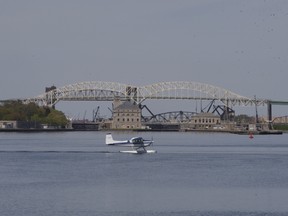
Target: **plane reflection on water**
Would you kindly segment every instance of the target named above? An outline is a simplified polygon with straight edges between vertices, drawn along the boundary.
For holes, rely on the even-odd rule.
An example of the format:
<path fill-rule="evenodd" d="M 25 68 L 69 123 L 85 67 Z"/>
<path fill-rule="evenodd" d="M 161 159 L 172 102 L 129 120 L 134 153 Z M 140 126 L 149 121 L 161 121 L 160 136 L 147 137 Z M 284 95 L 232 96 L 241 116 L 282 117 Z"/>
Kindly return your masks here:
<path fill-rule="evenodd" d="M 145 148 L 150 146 L 155 142 L 152 140 L 148 140 L 144 139 L 141 137 L 133 137 L 127 140 L 120 141 L 118 140 L 114 140 L 111 133 L 107 133 L 109 134 L 106 134 L 106 140 L 105 140 L 107 145 L 115 146 L 128 147 L 132 147 L 132 150 L 128 150 L 122 151 L 119 152 L 126 153 L 133 153 L 137 154 L 150 153 L 155 153 L 158 151 L 154 150 L 148 150 Z"/>

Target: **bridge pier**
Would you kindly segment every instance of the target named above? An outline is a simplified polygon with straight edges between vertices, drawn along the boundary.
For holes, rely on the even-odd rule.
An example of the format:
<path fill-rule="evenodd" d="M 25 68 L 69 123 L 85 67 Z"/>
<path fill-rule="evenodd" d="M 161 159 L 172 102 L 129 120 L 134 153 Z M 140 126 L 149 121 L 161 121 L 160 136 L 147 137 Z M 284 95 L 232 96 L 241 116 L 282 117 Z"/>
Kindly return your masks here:
<path fill-rule="evenodd" d="M 272 105 L 271 101 L 268 101 L 267 104 L 268 118 L 268 123 L 269 121 L 268 125 L 270 130 L 272 130 Z"/>

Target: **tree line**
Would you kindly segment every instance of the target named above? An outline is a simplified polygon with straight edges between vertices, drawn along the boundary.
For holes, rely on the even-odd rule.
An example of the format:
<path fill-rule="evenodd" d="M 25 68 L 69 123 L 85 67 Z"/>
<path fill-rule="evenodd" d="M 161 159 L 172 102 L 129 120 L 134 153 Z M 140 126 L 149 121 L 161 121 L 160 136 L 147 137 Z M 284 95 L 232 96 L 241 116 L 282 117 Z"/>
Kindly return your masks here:
<path fill-rule="evenodd" d="M 0 105 L 0 120 L 4 120 L 25 121 L 31 121 L 38 122 L 42 124 L 64 127 L 67 125 L 68 121 L 64 113 L 62 112 L 49 107 L 41 107 L 34 103 L 24 104 L 20 101 L 13 101 L 9 102 L 4 102 L 4 103 Z"/>

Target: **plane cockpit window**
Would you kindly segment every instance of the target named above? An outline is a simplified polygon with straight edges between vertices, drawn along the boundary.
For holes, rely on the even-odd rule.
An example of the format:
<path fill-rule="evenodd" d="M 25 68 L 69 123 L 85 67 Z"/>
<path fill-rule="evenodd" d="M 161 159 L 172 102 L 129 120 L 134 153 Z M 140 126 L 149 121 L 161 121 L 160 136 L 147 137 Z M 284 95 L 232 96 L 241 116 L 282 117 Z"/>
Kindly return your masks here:
<path fill-rule="evenodd" d="M 144 142 L 143 138 L 139 137 L 140 138 L 136 138 L 132 140 L 132 143 L 135 144 L 143 144 L 143 140 Z"/>

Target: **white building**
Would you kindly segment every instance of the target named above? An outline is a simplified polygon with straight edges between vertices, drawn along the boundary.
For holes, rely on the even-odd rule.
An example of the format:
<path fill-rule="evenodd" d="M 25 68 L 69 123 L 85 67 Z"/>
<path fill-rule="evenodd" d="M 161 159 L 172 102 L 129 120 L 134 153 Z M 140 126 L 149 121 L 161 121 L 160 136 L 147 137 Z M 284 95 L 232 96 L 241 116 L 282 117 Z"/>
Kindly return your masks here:
<path fill-rule="evenodd" d="M 12 121 L 9 120 L 5 121 L 0 121 L 0 128 L 3 129 L 13 129 L 17 128 L 17 121 Z"/>

